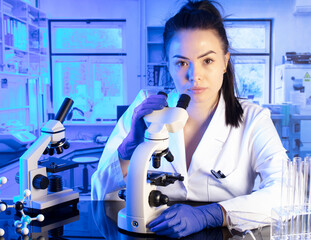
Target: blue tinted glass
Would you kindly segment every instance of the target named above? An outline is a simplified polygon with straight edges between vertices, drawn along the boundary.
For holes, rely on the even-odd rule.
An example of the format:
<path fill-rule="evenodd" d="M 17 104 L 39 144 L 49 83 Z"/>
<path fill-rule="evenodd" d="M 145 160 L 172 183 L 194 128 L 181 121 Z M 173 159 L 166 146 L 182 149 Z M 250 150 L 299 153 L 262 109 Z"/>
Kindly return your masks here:
<path fill-rule="evenodd" d="M 90 107 L 88 102 L 90 98 L 88 91 L 87 70 L 87 62 L 70 62 L 68 63 L 60 63 L 58 67 L 60 68 L 61 77 L 63 85 L 62 86 L 63 96 L 71 96 L 75 100 L 75 104 L 84 111 L 89 111 Z"/>
<path fill-rule="evenodd" d="M 98 119 L 116 119 L 116 106 L 123 104 L 124 97 L 123 90 L 123 81 L 124 77 L 123 70 L 123 63 L 95 63 L 87 60 L 77 59 L 77 62 L 55 62 L 55 74 L 61 82 L 54 84 L 55 89 L 62 91 L 59 98 L 63 99 L 66 95 L 70 97 L 74 100 L 74 106 L 83 111 L 84 115 L 82 116 L 75 112 L 73 118 L 80 119 L 86 119 L 82 121 L 94 122 Z"/>
<path fill-rule="evenodd" d="M 55 43 L 54 48 L 59 49 L 64 49 L 65 51 L 69 49 L 97 49 L 95 50 L 102 49 L 122 49 L 122 29 L 118 28 L 55 28 Z"/>
<path fill-rule="evenodd" d="M 266 31 L 265 27 L 243 27 L 233 26 L 235 27 L 230 27 L 226 28 L 227 34 L 229 38 L 231 48 L 236 49 L 265 49 L 266 45 Z"/>
<path fill-rule="evenodd" d="M 93 67 L 94 81 L 100 82 L 101 90 L 101 94 L 97 96 L 95 94 L 95 98 L 100 96 L 109 97 L 116 97 L 121 96 L 122 84 L 122 78 L 123 80 L 122 72 L 122 68 L 123 68 L 122 64 L 94 64 Z"/>
<path fill-rule="evenodd" d="M 94 100 L 94 106 L 93 110 L 94 114 L 97 118 L 105 119 L 109 118 L 116 119 L 116 111 L 117 105 L 122 105 L 123 103 L 123 68 L 123 64 L 113 63 L 97 63 L 92 65 L 94 82 L 94 90 L 93 94 Z"/>
<path fill-rule="evenodd" d="M 240 97 L 254 99 L 261 99 L 263 95 L 264 87 L 265 71 L 265 67 L 266 67 L 265 63 L 235 63 L 234 65 L 236 73 L 236 79 L 238 87 L 238 89 Z"/>

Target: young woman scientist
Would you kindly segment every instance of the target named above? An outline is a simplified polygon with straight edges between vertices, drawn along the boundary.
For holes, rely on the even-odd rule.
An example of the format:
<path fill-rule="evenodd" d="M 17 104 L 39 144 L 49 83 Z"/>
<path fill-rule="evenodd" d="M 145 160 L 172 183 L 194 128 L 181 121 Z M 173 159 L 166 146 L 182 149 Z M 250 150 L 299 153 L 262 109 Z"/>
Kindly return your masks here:
<path fill-rule="evenodd" d="M 178 13 L 166 22 L 164 34 L 164 46 L 170 74 L 174 81 L 176 89 L 170 93 L 167 99 L 162 95 L 151 95 L 146 91 L 141 91 L 114 129 L 101 158 L 98 168 L 92 177 L 92 199 L 108 199 L 113 196 L 112 192 L 125 187 L 128 164 L 134 150 L 144 139 L 144 132 L 146 128 L 142 117 L 152 111 L 162 109 L 165 105 L 175 106 L 180 94 L 185 92 L 192 98 L 187 109 L 189 118 L 183 130 L 170 135 L 169 147 L 175 159 L 172 163 L 162 160 L 160 171 L 181 173 L 185 177 L 183 182 L 177 182 L 159 190 L 169 196 L 170 200 L 182 200 L 211 202 L 215 203 L 198 207 L 193 207 L 181 204 L 174 205 L 167 209 L 156 219 L 149 224 L 150 229 L 160 235 L 166 235 L 172 237 L 182 237 L 206 228 L 226 225 L 226 215 L 229 211 L 250 212 L 270 216 L 271 208 L 279 205 L 282 160 L 287 158 L 286 152 L 282 145 L 271 119 L 269 110 L 235 97 L 235 87 L 234 74 L 230 59 L 228 42 L 221 15 L 212 2 L 208 1 L 189 1 Z M 261 177 L 258 190 L 254 191 L 254 181 L 257 176 Z"/>

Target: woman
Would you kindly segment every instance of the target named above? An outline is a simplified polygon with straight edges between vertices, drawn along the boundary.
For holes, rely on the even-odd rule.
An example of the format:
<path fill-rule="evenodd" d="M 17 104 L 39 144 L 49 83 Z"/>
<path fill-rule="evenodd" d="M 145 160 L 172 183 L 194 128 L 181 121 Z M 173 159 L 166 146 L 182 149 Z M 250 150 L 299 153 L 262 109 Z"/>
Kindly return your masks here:
<path fill-rule="evenodd" d="M 226 215 L 232 211 L 243 212 L 251 212 L 270 216 L 271 208 L 278 206 L 280 193 L 281 173 L 282 160 L 287 158 L 286 154 L 270 117 L 270 112 L 257 105 L 236 98 L 234 75 L 230 59 L 229 46 L 221 15 L 212 2 L 208 1 L 193 2 L 189 1 L 178 13 L 166 22 L 164 34 L 164 48 L 170 73 L 177 89 L 170 93 L 167 100 L 161 95 L 150 95 L 145 91 L 141 91 L 126 113 L 121 119 L 114 130 L 105 149 L 98 168 L 92 178 L 92 199 L 109 199 L 109 194 L 125 186 L 127 169 L 130 157 L 135 149 L 143 140 L 145 126 L 142 117 L 152 111 L 161 109 L 167 104 L 175 107 L 179 94 L 186 93 L 192 98 L 187 109 L 189 118 L 183 130 L 170 135 L 170 149 L 176 159 L 171 163 L 163 161 L 160 171 L 174 172 L 181 173 L 185 178 L 183 182 L 178 182 L 162 189 L 161 192 L 168 195 L 171 200 L 185 200 L 211 202 L 215 203 L 198 207 L 192 207 L 180 204 L 174 205 L 166 210 L 156 219 L 149 224 L 150 229 L 160 235 L 166 235 L 172 237 L 182 237 L 209 227 L 227 226 Z M 258 175 L 260 179 L 258 190 L 254 191 L 254 182 Z M 250 223 L 246 228 L 257 227 Z"/>

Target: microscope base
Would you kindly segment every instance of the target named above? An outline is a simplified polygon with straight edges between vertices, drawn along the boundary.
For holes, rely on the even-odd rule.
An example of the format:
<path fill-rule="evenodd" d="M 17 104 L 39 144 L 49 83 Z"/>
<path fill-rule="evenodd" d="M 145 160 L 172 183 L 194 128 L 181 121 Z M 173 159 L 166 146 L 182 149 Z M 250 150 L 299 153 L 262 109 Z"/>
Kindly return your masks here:
<path fill-rule="evenodd" d="M 118 228 L 128 232 L 132 232 L 140 234 L 155 234 L 155 233 L 150 231 L 150 229 L 145 226 L 149 223 L 147 223 L 145 218 L 143 218 L 127 216 L 126 212 L 126 208 L 124 208 L 120 210 L 118 214 Z"/>
<path fill-rule="evenodd" d="M 79 193 L 74 191 L 71 189 L 65 189 L 61 191 L 53 193 L 49 193 L 45 196 L 41 197 L 38 199 L 33 199 L 29 201 L 26 201 L 26 203 L 25 207 L 27 212 L 36 213 L 45 213 L 50 212 L 56 209 L 61 208 L 68 206 L 73 206 L 73 210 L 77 210 L 77 204 L 79 201 Z"/>

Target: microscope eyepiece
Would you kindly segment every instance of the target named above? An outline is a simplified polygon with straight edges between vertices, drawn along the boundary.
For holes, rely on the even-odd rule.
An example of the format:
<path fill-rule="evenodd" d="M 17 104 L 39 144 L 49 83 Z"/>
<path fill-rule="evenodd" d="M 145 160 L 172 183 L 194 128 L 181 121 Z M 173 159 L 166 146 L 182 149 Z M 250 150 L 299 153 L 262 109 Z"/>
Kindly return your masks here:
<path fill-rule="evenodd" d="M 176 106 L 177 107 L 179 107 L 185 109 L 187 108 L 191 99 L 189 95 L 185 94 L 181 94 L 181 95 Z"/>
<path fill-rule="evenodd" d="M 55 120 L 57 120 L 61 122 L 62 123 L 65 119 L 70 109 L 73 104 L 73 100 L 69 98 L 65 98 L 65 99 L 62 104 L 59 110 L 56 115 Z"/>
<path fill-rule="evenodd" d="M 164 91 L 160 91 L 156 94 L 159 95 L 164 95 L 166 98 L 167 100 L 168 96 L 167 93 L 163 92 Z"/>

